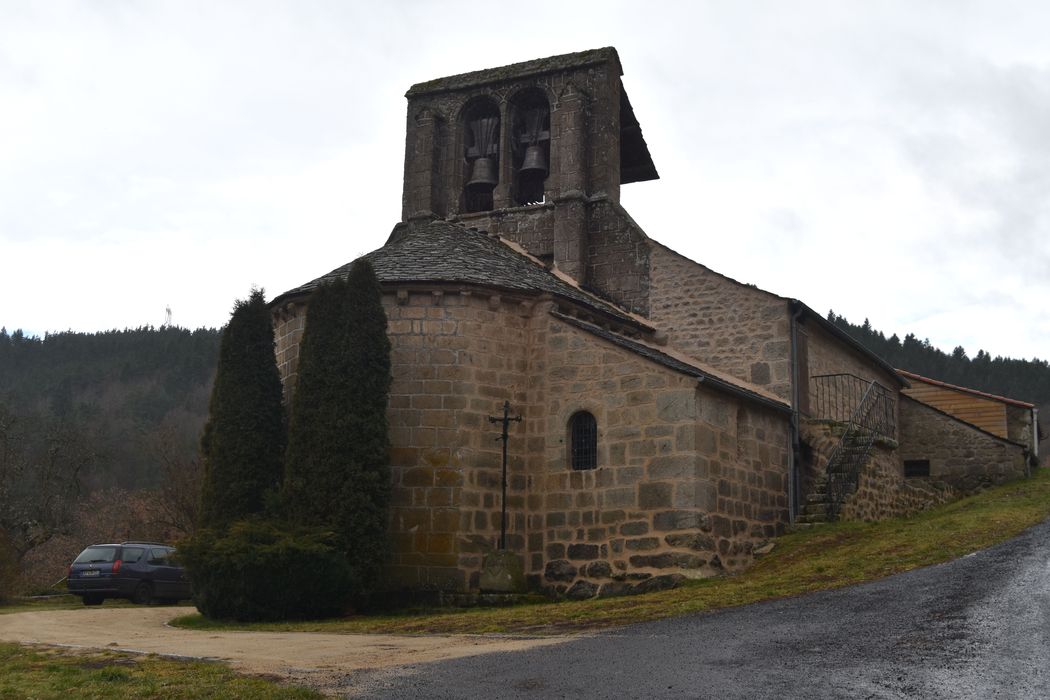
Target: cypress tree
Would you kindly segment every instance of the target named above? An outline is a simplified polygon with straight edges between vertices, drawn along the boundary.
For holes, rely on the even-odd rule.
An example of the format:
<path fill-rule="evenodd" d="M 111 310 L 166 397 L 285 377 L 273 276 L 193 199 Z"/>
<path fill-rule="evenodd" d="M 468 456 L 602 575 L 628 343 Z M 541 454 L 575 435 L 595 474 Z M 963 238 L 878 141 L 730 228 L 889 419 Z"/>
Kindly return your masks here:
<path fill-rule="evenodd" d="M 330 525 L 342 539 L 354 576 L 355 591 L 368 592 L 376 585 L 386 550 L 386 532 L 390 494 L 386 408 L 390 384 L 390 348 L 378 279 L 369 261 L 361 259 L 354 263 L 347 278 L 320 286 L 310 299 L 299 357 L 298 377 L 292 403 L 285 485 L 289 519 L 306 526 Z"/>
<path fill-rule="evenodd" d="M 281 386 L 274 350 L 274 336 L 270 315 L 262 290 L 253 290 L 248 300 L 236 302 L 229 322 L 222 335 L 218 367 L 209 405 L 209 417 L 203 433 L 201 448 L 205 473 L 202 487 L 201 526 L 223 529 L 233 522 L 263 511 L 268 493 L 275 493 L 282 477 L 282 460 L 286 442 Z"/>

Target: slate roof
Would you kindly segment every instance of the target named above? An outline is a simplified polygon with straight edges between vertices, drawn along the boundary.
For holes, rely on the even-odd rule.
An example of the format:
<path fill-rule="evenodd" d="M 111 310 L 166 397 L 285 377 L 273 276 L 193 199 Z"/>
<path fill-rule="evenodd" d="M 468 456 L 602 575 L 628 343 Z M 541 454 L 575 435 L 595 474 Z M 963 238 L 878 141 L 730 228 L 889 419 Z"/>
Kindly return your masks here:
<path fill-rule="evenodd" d="M 407 97 L 436 92 L 455 90 L 481 85 L 571 69 L 599 63 L 609 62 L 614 64 L 618 75 L 622 75 L 622 69 L 617 52 L 612 46 L 521 62 L 504 66 L 474 71 L 436 79 L 415 84 L 406 93 Z"/>
<path fill-rule="evenodd" d="M 723 376 L 718 376 L 711 370 L 675 357 L 650 346 L 573 317 L 555 311 L 551 314 L 562 321 L 654 362 L 680 373 L 696 378 L 699 382 L 723 391 L 764 405 L 773 409 L 785 412 L 791 412 L 790 404 L 778 397 L 765 395 L 755 388 L 750 388 L 740 381 Z"/>
<path fill-rule="evenodd" d="M 555 296 L 572 301 L 636 327 L 650 328 L 648 323 L 562 279 L 544 267 L 542 263 L 503 240 L 476 229 L 443 220 L 431 220 L 397 225 L 386 244 L 382 248 L 362 256 L 373 264 L 381 283 L 442 282 L 475 285 L 511 291 L 550 293 Z M 348 275 L 351 261 L 318 278 L 278 296 L 270 304 L 274 306 L 289 298 L 311 293 L 320 283 Z"/>

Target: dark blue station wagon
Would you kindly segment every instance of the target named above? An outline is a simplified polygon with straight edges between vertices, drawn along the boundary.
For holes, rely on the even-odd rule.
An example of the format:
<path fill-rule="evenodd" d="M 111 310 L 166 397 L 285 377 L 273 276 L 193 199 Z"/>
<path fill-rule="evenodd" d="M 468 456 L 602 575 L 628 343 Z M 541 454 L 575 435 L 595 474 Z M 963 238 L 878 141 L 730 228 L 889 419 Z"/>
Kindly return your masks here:
<path fill-rule="evenodd" d="M 70 593 L 81 597 L 84 605 L 99 605 L 107 598 L 125 598 L 139 604 L 148 604 L 156 602 L 175 602 L 191 597 L 190 585 L 183 568 L 173 561 L 174 548 L 166 544 L 146 542 L 124 542 L 117 544 L 98 544 L 89 546 L 74 560 L 69 569 L 67 583 Z"/>

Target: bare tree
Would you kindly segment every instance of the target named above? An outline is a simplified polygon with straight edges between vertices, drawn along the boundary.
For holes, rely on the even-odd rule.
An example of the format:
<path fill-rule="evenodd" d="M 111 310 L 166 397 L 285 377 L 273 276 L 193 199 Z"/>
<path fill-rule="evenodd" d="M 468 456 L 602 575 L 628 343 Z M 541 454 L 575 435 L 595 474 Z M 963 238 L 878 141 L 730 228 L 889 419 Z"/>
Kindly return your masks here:
<path fill-rule="evenodd" d="M 167 421 L 147 436 L 148 449 L 161 471 L 161 482 L 157 492 L 158 520 L 175 534 L 188 535 L 194 532 L 199 518 L 201 485 L 203 477 L 203 466 L 198 456 L 185 448 L 184 421 Z"/>
<path fill-rule="evenodd" d="M 74 417 L 56 419 L 17 415 L 0 403 L 0 530 L 15 552 L 18 562 L 22 561 L 27 553 L 58 535 L 69 532 L 81 490 L 81 477 L 86 469 L 97 462 L 99 456 L 85 429 L 80 428 Z"/>

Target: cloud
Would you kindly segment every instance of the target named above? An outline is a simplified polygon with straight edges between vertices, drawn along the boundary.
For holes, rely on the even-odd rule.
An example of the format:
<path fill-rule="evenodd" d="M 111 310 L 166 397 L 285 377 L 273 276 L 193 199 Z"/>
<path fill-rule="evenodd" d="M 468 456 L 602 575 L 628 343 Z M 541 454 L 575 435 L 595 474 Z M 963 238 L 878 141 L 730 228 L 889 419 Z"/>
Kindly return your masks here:
<path fill-rule="evenodd" d="M 180 324 L 224 323 L 231 301 L 256 283 L 278 294 L 382 244 L 400 213 L 405 91 L 415 81 L 611 43 L 621 52 L 626 84 L 662 180 L 624 187 L 623 204 L 652 237 L 726 274 L 893 332 L 914 332 L 944 347 L 982 347 L 1006 354 L 1046 354 L 1050 332 L 1040 299 L 1048 296 L 1050 165 L 1050 53 L 1043 35 L 1050 8 L 1034 2 L 973 3 L 669 2 L 646 14 L 627 2 L 607 2 L 602 9 L 540 1 L 533 14 L 559 20 L 525 28 L 519 7 L 491 6 L 481 17 L 475 3 L 363 3 L 317 2 L 204 2 L 9 4 L 0 8 L 0 254 L 0 324 L 42 329 L 158 323 L 168 302 Z"/>

